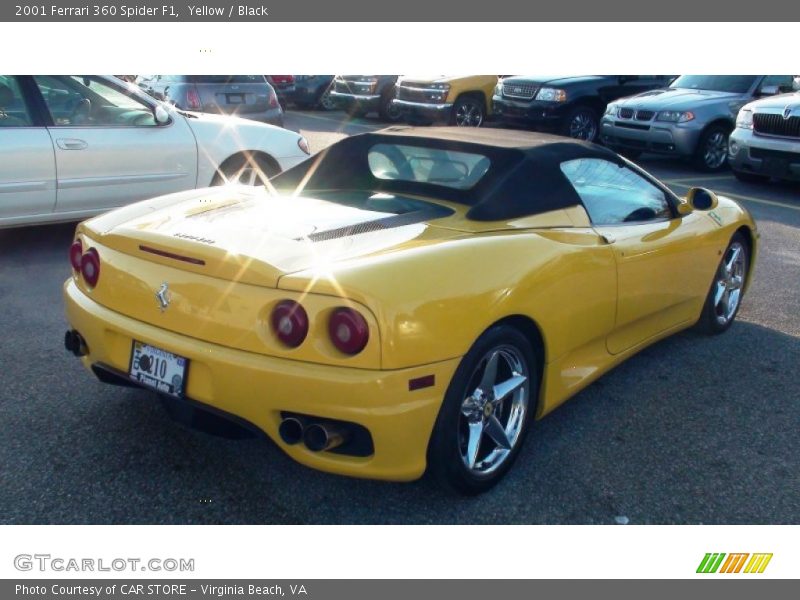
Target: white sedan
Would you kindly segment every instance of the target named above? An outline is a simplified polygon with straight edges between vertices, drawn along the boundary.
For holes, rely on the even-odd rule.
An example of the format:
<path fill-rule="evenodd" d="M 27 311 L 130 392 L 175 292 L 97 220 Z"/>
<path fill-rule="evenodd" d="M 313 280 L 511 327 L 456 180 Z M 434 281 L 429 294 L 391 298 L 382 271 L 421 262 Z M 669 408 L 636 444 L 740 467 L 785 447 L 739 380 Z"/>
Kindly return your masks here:
<path fill-rule="evenodd" d="M 0 227 L 78 220 L 143 199 L 179 191 L 216 185 L 231 181 L 255 184 L 306 159 L 310 151 L 303 136 L 285 129 L 239 118 L 181 111 L 154 100 L 132 85 L 110 76 L 0 76 Z"/>

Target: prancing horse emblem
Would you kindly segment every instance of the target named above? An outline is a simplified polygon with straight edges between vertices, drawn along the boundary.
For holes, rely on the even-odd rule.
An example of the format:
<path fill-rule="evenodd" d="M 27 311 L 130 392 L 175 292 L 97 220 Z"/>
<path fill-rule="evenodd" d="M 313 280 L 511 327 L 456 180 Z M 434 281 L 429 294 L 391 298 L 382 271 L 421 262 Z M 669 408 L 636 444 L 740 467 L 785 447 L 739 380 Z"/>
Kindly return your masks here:
<path fill-rule="evenodd" d="M 171 298 L 169 292 L 168 284 L 164 281 L 159 289 L 155 294 L 156 297 L 159 303 L 159 306 L 162 313 L 167 309 L 171 301 Z"/>

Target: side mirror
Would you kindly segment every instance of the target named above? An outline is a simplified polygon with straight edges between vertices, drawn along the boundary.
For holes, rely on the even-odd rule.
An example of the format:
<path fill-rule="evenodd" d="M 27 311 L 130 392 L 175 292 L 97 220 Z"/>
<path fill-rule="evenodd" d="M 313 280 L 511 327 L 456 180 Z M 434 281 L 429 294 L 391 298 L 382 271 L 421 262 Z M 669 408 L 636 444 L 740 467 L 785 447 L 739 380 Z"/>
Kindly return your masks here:
<path fill-rule="evenodd" d="M 776 95 L 780 93 L 780 88 L 776 85 L 766 86 L 762 87 L 759 91 L 759 95 L 763 96 L 767 96 Z"/>
<path fill-rule="evenodd" d="M 160 104 L 155 107 L 153 112 L 155 121 L 159 125 L 164 125 L 168 123 L 170 119 L 169 112 Z"/>
<path fill-rule="evenodd" d="M 694 187 L 689 190 L 684 201 L 678 207 L 678 212 L 682 215 L 687 215 L 694 211 L 709 211 L 715 209 L 718 204 L 718 198 L 714 192 L 705 188 L 699 187 Z"/>

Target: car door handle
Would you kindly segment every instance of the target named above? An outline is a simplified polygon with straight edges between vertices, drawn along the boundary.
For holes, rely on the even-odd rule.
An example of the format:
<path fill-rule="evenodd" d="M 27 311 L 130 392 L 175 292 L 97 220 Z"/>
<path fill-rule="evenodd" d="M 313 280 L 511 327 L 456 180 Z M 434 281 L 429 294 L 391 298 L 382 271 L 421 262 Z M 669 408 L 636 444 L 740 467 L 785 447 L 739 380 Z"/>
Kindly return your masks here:
<path fill-rule="evenodd" d="M 58 139 L 57 142 L 58 147 L 65 150 L 81 150 L 85 149 L 89 146 L 86 141 L 78 139 Z"/>

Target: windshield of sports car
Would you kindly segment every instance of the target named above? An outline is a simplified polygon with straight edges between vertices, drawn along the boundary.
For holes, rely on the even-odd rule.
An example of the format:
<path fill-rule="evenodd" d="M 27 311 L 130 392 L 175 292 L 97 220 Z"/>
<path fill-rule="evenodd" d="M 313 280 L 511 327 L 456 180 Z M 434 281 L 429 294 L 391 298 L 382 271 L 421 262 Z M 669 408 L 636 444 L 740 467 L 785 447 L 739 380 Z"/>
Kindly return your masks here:
<path fill-rule="evenodd" d="M 747 93 L 755 81 L 756 75 L 682 75 L 675 80 L 670 86 L 670 88 L 696 89 L 701 90 L 734 93 Z"/>
<path fill-rule="evenodd" d="M 396 144 L 379 143 L 371 147 L 368 153 L 368 163 L 373 176 L 379 179 L 433 184 L 463 190 L 470 189 L 486 174 L 492 163 L 486 155 L 427 147 Z"/>

